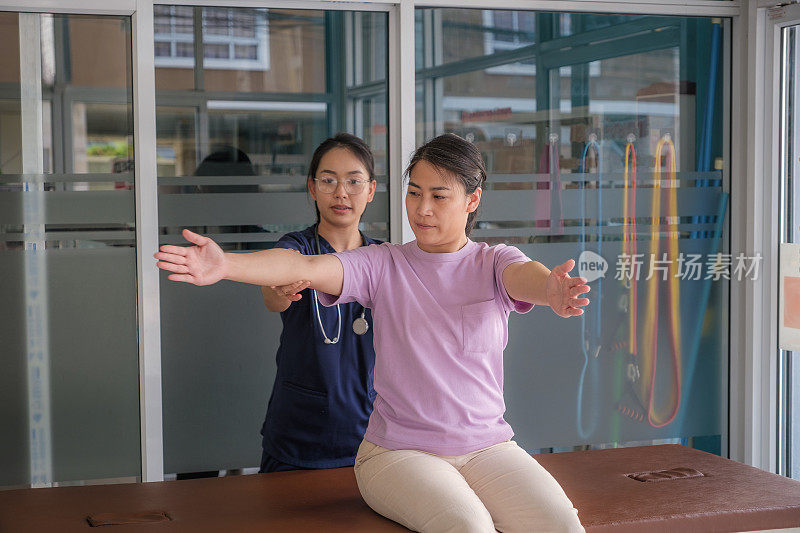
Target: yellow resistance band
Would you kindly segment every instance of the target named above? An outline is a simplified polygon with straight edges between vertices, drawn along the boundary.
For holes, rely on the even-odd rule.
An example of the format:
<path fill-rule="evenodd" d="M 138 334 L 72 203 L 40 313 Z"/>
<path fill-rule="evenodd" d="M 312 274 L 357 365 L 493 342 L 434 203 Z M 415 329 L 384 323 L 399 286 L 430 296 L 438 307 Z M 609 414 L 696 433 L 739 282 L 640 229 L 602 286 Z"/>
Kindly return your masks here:
<path fill-rule="evenodd" d="M 681 362 L 680 311 L 678 265 L 678 225 L 676 155 L 675 148 L 669 136 L 665 135 L 657 144 L 654 169 L 654 188 L 651 213 L 651 248 L 653 252 L 652 261 L 666 261 L 669 312 L 668 319 L 670 324 L 673 371 L 673 390 L 666 408 L 657 413 L 654 407 L 654 398 L 658 350 L 658 332 L 660 273 L 649 272 L 647 304 L 647 316 L 642 337 L 641 362 L 640 399 L 646 399 L 648 421 L 652 427 L 663 427 L 673 421 L 679 409 L 681 397 Z M 667 185 L 669 189 L 666 221 L 668 242 L 667 251 L 664 255 L 660 255 L 661 223 L 661 157 L 664 145 L 669 146 L 669 151 L 666 155 L 666 164 L 668 175 Z"/>

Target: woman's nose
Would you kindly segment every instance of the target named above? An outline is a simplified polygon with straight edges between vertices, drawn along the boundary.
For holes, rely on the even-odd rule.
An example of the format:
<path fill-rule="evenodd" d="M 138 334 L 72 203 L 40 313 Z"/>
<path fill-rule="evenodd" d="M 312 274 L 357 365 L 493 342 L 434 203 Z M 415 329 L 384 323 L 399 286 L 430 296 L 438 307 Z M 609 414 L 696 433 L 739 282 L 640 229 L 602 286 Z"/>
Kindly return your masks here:
<path fill-rule="evenodd" d="M 417 205 L 417 211 L 419 214 L 426 215 L 431 213 L 431 204 L 429 200 L 421 198 Z"/>
<path fill-rule="evenodd" d="M 347 196 L 346 188 L 345 187 L 345 183 L 342 181 L 338 181 L 337 179 L 337 183 L 336 188 L 333 193 L 335 197 L 339 198 L 343 198 Z"/>

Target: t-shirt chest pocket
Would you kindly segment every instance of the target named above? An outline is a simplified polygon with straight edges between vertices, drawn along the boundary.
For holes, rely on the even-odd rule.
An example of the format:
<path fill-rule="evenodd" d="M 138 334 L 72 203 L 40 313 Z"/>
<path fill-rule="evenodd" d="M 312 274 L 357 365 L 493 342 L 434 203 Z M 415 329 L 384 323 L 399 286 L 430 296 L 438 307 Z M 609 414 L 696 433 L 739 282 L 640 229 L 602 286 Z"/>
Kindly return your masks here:
<path fill-rule="evenodd" d="M 461 307 L 462 320 L 463 343 L 465 352 L 479 352 L 484 353 L 491 349 L 500 346 L 502 339 L 502 324 L 499 309 L 494 299 L 467 305 Z"/>

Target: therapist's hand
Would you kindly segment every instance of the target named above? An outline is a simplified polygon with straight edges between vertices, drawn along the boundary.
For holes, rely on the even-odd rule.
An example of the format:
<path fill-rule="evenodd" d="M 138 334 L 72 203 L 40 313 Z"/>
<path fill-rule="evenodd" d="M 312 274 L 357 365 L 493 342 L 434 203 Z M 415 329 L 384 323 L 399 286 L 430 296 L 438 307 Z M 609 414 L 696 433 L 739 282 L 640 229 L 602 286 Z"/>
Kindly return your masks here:
<path fill-rule="evenodd" d="M 159 260 L 156 265 L 162 269 L 173 273 L 167 277 L 173 281 L 180 281 L 200 286 L 213 284 L 225 278 L 227 266 L 225 254 L 219 246 L 211 239 L 184 229 L 182 233 L 185 239 L 195 245 L 186 247 L 163 245 L 154 257 Z"/>
<path fill-rule="evenodd" d="M 562 317 L 580 316 L 584 311 L 580 307 L 588 305 L 589 298 L 578 298 L 583 294 L 589 292 L 590 288 L 587 284 L 587 280 L 581 277 L 573 278 L 569 276 L 569 272 L 574 268 L 575 261 L 571 259 L 566 262 L 552 269 L 546 281 L 546 291 L 548 303 L 555 313 Z"/>
<path fill-rule="evenodd" d="M 303 297 L 299 293 L 310 286 L 310 281 L 305 281 L 301 280 L 288 285 L 280 286 L 272 286 L 270 287 L 275 293 L 292 302 L 298 301 Z"/>
<path fill-rule="evenodd" d="M 305 289 L 310 285 L 310 281 L 298 281 L 293 283 L 282 286 L 262 286 L 261 290 L 264 303 L 268 310 L 274 312 L 282 312 L 287 310 L 292 303 L 301 299 L 299 292 Z"/>

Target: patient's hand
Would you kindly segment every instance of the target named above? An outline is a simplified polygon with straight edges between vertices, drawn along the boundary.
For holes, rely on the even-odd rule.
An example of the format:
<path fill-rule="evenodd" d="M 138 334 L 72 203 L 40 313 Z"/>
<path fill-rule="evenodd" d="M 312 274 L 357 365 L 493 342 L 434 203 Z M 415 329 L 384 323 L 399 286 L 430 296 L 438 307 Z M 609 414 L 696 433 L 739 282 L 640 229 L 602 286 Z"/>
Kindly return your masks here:
<path fill-rule="evenodd" d="M 589 305 L 589 298 L 579 298 L 579 296 L 590 291 L 587 280 L 581 277 L 575 278 L 570 277 L 569 273 L 574 267 L 575 261 L 571 259 L 566 262 L 553 268 L 546 281 L 546 290 L 548 303 L 555 313 L 562 317 L 580 316 L 584 311 L 578 307 Z"/>
<path fill-rule="evenodd" d="M 184 229 L 182 233 L 185 239 L 195 245 L 186 247 L 167 245 L 160 246 L 160 251 L 153 255 L 158 260 L 157 267 L 174 273 L 168 276 L 169 280 L 190 283 L 200 286 L 213 284 L 226 277 L 227 262 L 225 254 L 219 246 L 211 239 Z"/>

